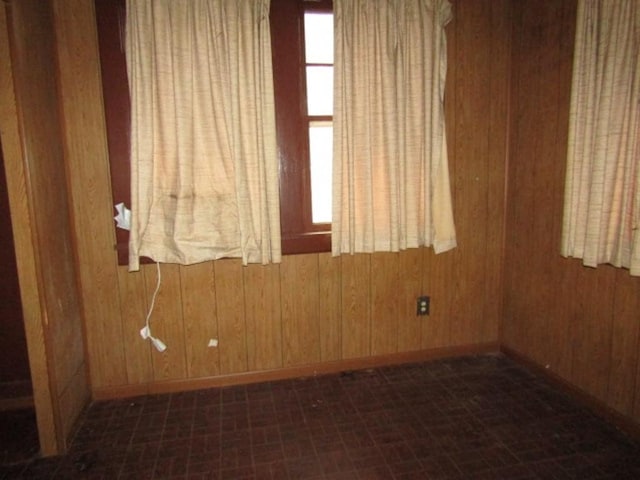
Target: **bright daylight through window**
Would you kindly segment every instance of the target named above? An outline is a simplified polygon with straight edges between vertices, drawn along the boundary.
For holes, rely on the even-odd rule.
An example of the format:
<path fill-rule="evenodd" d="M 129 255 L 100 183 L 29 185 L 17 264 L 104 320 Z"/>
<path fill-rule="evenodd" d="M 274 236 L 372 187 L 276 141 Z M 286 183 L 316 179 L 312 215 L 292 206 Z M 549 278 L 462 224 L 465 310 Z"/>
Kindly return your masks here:
<path fill-rule="evenodd" d="M 312 221 L 314 224 L 331 222 L 331 208 L 333 125 L 332 121 L 333 109 L 333 15 L 329 13 L 313 13 L 307 12 L 304 16 L 306 84 L 307 92 L 307 115 L 309 138 L 309 158 L 310 166 Z"/>

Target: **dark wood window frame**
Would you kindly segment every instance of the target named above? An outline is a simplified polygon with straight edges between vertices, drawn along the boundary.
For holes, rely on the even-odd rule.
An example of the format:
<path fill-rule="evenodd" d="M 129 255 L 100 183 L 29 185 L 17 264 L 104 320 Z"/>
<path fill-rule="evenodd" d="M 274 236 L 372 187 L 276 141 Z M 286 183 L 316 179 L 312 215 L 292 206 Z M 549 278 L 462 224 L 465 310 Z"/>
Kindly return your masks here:
<path fill-rule="evenodd" d="M 304 61 L 304 13 L 309 11 L 322 12 L 332 12 L 332 0 L 271 0 L 270 22 L 271 29 L 279 168 L 282 250 L 286 254 L 325 252 L 331 250 L 331 239 L 330 224 L 313 224 L 311 220 L 311 199 L 308 128 L 308 118 L 306 114 L 305 66 Z M 124 47 L 125 15 L 125 0 L 95 0 L 96 15 L 103 83 L 103 92 L 113 200 L 114 205 L 123 202 L 127 207 L 131 207 L 129 154 L 130 138 L 130 104 Z M 116 246 L 119 264 L 124 265 L 128 263 L 128 231 L 116 228 Z"/>
<path fill-rule="evenodd" d="M 313 224 L 311 220 L 311 199 L 308 126 L 310 121 L 307 115 L 304 45 L 304 12 L 332 12 L 332 4 L 331 0 L 272 0 L 270 16 L 271 22 L 275 101 L 276 105 L 276 120 L 280 166 L 281 225 L 283 253 L 301 253 L 330 251 L 331 245 L 330 224 Z"/>

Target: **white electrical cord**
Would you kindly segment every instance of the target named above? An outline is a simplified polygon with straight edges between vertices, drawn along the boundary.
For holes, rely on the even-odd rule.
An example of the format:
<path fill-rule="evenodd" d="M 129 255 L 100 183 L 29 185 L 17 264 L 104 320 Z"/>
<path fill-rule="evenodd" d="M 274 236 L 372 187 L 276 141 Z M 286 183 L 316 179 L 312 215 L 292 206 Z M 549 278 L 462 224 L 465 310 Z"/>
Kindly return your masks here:
<path fill-rule="evenodd" d="M 160 352 L 165 351 L 167 347 L 161 340 L 155 337 L 151 334 L 150 325 L 150 318 L 154 308 L 157 295 L 160 289 L 161 283 L 161 276 L 160 263 L 156 261 L 157 269 L 157 284 L 152 298 L 150 307 L 146 317 L 145 326 L 140 330 L 140 334 L 143 339 L 150 339 L 154 347 Z"/>

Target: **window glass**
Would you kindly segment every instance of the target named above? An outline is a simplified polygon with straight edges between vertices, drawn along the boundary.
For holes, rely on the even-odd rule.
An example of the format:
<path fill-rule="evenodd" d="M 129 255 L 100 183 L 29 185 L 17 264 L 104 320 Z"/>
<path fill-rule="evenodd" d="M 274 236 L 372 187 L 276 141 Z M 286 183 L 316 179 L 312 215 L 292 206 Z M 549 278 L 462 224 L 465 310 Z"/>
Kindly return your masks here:
<path fill-rule="evenodd" d="M 313 224 L 331 223 L 332 213 L 331 191 L 332 187 L 332 153 L 333 77 L 333 13 L 312 13 L 308 12 L 304 14 L 305 36 L 306 89 L 307 99 L 307 116 L 309 124 L 309 151 L 311 202 L 311 220 Z"/>
<path fill-rule="evenodd" d="M 313 13 L 307 12 L 304 16 L 305 40 L 305 56 L 307 64 L 333 64 L 333 14 L 329 13 Z"/>
<path fill-rule="evenodd" d="M 306 66 L 307 92 L 307 107 L 309 116 L 323 116 L 332 115 L 333 111 L 333 66 Z"/>
<path fill-rule="evenodd" d="M 333 127 L 331 121 L 315 121 L 310 123 L 309 132 L 310 154 L 311 188 L 312 212 L 312 223 L 330 223 L 332 219 L 332 204 L 331 200 L 332 190 L 332 159 Z"/>

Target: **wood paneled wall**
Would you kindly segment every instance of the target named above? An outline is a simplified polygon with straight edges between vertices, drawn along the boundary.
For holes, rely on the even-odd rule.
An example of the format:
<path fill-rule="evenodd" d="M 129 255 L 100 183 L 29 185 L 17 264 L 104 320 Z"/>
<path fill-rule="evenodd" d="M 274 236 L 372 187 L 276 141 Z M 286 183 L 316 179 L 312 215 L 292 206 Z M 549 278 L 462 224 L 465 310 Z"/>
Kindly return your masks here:
<path fill-rule="evenodd" d="M 640 423 L 640 278 L 630 277 L 627 270 L 604 266 L 594 269 L 583 267 L 579 260 L 562 258 L 559 254 L 563 206 L 564 183 L 576 0 L 558 0 L 547 2 L 526 0 L 514 2 L 512 104 L 505 273 L 505 302 L 502 343 L 580 389 L 617 412 Z"/>
<path fill-rule="evenodd" d="M 507 139 L 510 15 L 509 0 L 454 0 L 454 21 L 447 27 L 449 66 L 446 104 L 449 151 L 459 249 L 436 257 L 430 249 L 417 249 L 395 254 L 356 255 L 333 258 L 328 254 L 286 256 L 281 265 L 242 267 L 237 260 L 224 260 L 191 266 L 161 265 L 162 284 L 151 320 L 152 331 L 169 346 L 164 354 L 156 351 L 139 337 L 156 283 L 156 265 L 146 265 L 136 274 L 116 265 L 105 134 L 93 4 L 92 0 L 54 0 L 60 74 L 72 203 L 92 386 L 95 397 L 132 394 L 149 390 L 186 388 L 220 379 L 249 379 L 252 372 L 270 372 L 275 375 L 364 364 L 380 359 L 417 358 L 434 350 L 473 345 L 496 347 L 501 309 L 505 162 Z M 414 304 L 419 294 L 432 295 L 431 316 L 417 318 Z M 216 348 L 206 347 L 212 337 L 220 341 Z"/>

